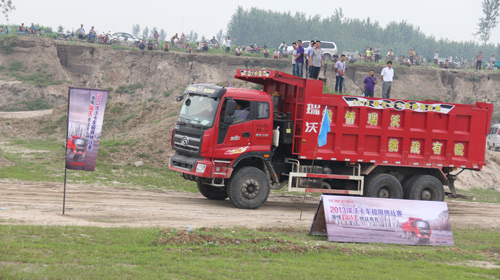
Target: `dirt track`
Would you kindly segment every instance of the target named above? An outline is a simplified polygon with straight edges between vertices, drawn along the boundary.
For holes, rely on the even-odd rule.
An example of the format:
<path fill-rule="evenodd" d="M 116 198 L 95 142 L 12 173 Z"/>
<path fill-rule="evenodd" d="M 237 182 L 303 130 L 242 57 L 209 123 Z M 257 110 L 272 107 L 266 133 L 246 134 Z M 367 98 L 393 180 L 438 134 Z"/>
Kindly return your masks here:
<path fill-rule="evenodd" d="M 182 193 L 171 191 L 154 192 L 148 191 L 71 184 L 67 185 L 66 216 L 61 215 L 62 208 L 63 188 L 62 184 L 0 180 L 0 224 L 70 225 L 114 227 L 118 226 L 139 227 L 181 227 L 243 226 L 254 227 L 279 226 L 309 227 L 320 198 L 307 198 L 303 206 L 303 218 L 299 221 L 302 197 L 273 195 L 264 206 L 257 210 L 242 210 L 234 208 L 230 201 L 209 201 L 198 194 Z M 484 227 L 500 227 L 500 204 L 490 204 L 471 202 L 448 201 L 453 228 Z"/>

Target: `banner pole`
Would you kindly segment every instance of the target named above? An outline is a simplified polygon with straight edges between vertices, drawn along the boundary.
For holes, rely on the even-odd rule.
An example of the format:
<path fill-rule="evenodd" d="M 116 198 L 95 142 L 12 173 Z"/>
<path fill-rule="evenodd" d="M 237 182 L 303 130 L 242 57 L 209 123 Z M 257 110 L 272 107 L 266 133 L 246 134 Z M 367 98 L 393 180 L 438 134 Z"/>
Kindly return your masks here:
<path fill-rule="evenodd" d="M 64 156 L 65 166 L 64 184 L 63 199 L 63 208 L 62 215 L 66 214 L 65 213 L 65 204 L 66 192 L 67 172 L 66 162 L 67 160 L 67 145 L 69 129 L 69 120 L 70 100 L 70 92 L 71 88 L 69 88 L 68 91 L 68 100 L 67 119 L 67 130 L 64 140 L 65 138 L 65 158 Z"/>
<path fill-rule="evenodd" d="M 64 183 L 64 187 L 63 202 L 63 206 L 62 215 L 66 214 L 65 213 L 65 206 L 66 190 L 66 184 L 67 172 L 67 168 L 65 168 Z"/>

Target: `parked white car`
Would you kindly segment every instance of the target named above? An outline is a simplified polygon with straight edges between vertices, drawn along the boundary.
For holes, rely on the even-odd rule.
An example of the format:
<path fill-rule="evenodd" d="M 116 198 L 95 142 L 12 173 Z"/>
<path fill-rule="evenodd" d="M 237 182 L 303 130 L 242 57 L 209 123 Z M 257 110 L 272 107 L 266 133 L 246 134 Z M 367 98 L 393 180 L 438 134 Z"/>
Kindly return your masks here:
<path fill-rule="evenodd" d="M 111 44 L 120 44 L 130 46 L 135 46 L 141 41 L 133 35 L 128 33 L 122 32 L 118 32 L 111 35 Z"/>
<path fill-rule="evenodd" d="M 489 133 L 487 136 L 487 145 L 488 149 L 496 150 L 500 148 L 500 124 L 493 124 L 495 125 L 491 126 Z"/>
<path fill-rule="evenodd" d="M 324 60 L 329 61 L 330 61 L 332 57 L 337 51 L 337 47 L 335 43 L 331 41 L 321 41 L 320 39 L 321 43 L 321 48 L 323 52 L 323 56 Z M 303 45 L 304 49 L 308 48 L 311 40 L 303 40 L 302 43 L 302 47 Z M 288 45 L 287 50 L 289 53 L 293 50 L 293 46 L 289 46 Z"/>

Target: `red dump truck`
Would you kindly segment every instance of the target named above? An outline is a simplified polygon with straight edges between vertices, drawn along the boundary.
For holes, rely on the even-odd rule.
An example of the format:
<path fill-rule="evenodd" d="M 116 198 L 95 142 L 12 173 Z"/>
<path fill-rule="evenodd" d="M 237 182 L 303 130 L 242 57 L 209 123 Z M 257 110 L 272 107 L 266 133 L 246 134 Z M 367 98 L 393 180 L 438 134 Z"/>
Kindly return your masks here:
<path fill-rule="evenodd" d="M 432 234 L 430 226 L 428 222 L 423 220 L 419 218 L 410 217 L 407 221 L 401 224 L 402 229 L 405 236 L 409 238 L 413 238 L 417 241 L 427 242 L 432 236 Z"/>
<path fill-rule="evenodd" d="M 239 69 L 234 78 L 261 85 L 263 90 L 219 87 L 214 85 L 198 84 L 189 85 L 178 101 L 184 100 L 178 119 L 172 131 L 171 144 L 175 152 L 170 159 L 169 168 L 180 173 L 186 179 L 197 182 L 199 192 L 209 199 L 222 200 L 228 197 L 236 207 L 248 209 L 259 208 L 267 199 L 271 189 L 287 186 L 289 191 L 314 192 L 388 198 L 400 198 L 443 201 L 445 194 L 443 185 L 448 185 L 452 195 L 456 194 L 453 182 L 457 176 L 451 173 L 456 169 L 480 170 L 485 164 L 485 140 L 490 126 L 493 104 L 479 102 L 474 105 L 452 104 L 439 101 L 418 101 L 370 98 L 355 96 L 323 94 L 321 81 L 300 78 L 279 71 Z M 328 114 L 330 128 L 323 146 L 318 146 L 318 138 L 324 114 Z"/>

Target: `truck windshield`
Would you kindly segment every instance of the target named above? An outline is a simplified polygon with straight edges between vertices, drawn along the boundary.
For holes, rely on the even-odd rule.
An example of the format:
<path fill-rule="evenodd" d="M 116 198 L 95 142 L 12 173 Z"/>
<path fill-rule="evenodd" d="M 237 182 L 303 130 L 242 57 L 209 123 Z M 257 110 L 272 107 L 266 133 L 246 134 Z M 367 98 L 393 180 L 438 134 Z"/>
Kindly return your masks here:
<path fill-rule="evenodd" d="M 424 221 L 417 221 L 416 226 L 420 229 L 424 229 L 426 230 L 430 228 L 428 223 Z"/>
<path fill-rule="evenodd" d="M 215 116 L 220 100 L 212 98 L 206 96 L 189 94 L 188 98 L 185 101 L 181 109 L 178 120 L 178 123 L 183 124 L 189 124 L 194 126 L 198 126 L 211 127 L 213 124 Z"/>

